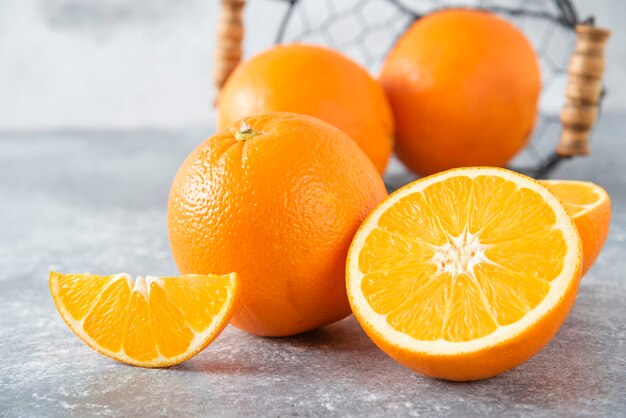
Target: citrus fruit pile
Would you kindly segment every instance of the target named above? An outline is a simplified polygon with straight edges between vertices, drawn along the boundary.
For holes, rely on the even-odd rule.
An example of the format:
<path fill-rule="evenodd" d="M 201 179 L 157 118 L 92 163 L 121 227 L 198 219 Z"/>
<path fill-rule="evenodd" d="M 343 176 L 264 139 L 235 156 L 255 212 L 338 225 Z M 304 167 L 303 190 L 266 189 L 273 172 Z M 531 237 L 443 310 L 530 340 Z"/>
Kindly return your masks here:
<path fill-rule="evenodd" d="M 389 157 L 394 123 L 384 91 L 363 69 L 337 53 L 322 48 L 299 45 L 278 47 L 253 59 L 236 70 L 220 98 L 219 118 L 222 129 L 198 146 L 182 164 L 171 186 L 168 208 L 169 237 L 174 259 L 182 276 L 137 278 L 134 283 L 127 274 L 105 276 L 50 274 L 51 294 L 64 321 L 90 347 L 117 360 L 142 367 L 162 367 L 180 363 L 204 349 L 229 324 L 259 336 L 290 336 L 333 323 L 352 313 L 377 346 L 402 364 L 425 375 L 452 380 L 482 380 L 515 367 L 536 354 L 556 334 L 574 304 L 581 276 L 592 266 L 607 237 L 611 207 L 607 192 L 593 183 L 570 181 L 538 181 L 503 168 L 482 166 L 441 169 L 483 162 L 503 166 L 523 143 L 533 124 L 538 82 L 534 59 L 521 35 L 507 23 L 484 12 L 454 11 L 438 13 L 417 23 L 400 42 L 385 66 L 382 83 L 391 101 L 398 130 L 397 152 L 407 165 L 419 173 L 433 173 L 388 195 L 381 177 Z M 470 51 L 449 28 L 459 25 L 466 29 L 467 40 L 485 46 Z M 435 55 L 434 38 L 450 45 Z M 526 77 L 508 90 L 509 77 Z M 468 66 L 459 69 L 459 55 Z M 507 98 L 497 96 L 504 88 Z"/>

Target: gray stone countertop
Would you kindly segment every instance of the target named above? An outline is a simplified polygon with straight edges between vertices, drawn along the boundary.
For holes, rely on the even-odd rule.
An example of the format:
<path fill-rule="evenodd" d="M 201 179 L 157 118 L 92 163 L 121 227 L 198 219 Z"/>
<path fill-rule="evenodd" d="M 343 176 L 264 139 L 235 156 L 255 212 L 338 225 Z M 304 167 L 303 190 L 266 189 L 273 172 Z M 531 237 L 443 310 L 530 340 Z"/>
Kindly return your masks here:
<path fill-rule="evenodd" d="M 56 311 L 47 288 L 48 270 L 107 274 L 124 271 L 136 276 L 176 274 L 166 234 L 166 203 L 171 179 L 184 158 L 210 131 L 5 135 L 0 136 L 0 416 L 238 416 L 626 416 L 626 126 L 623 114 L 605 114 L 594 140 L 592 157 L 569 162 L 560 167 L 554 177 L 584 179 L 599 183 L 609 190 L 614 204 L 611 231 L 600 259 L 583 280 L 575 307 L 559 333 L 542 352 L 517 369 L 483 382 L 453 383 L 422 377 L 397 364 L 374 346 L 353 318 L 296 337 L 277 339 L 255 337 L 231 327 L 197 357 L 169 369 L 141 369 L 118 363 L 92 351 L 69 330 Z"/>

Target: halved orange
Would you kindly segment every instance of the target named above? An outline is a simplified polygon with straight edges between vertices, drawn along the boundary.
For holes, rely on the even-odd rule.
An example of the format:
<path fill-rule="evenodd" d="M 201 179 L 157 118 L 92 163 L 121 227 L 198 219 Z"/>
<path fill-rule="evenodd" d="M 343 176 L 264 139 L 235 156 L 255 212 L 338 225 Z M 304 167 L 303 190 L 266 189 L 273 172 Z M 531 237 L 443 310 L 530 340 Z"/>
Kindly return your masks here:
<path fill-rule="evenodd" d="M 505 169 L 479 167 L 454 169 L 418 180 L 396 191 L 370 213 L 355 236 L 349 251 L 347 263 L 347 290 L 354 314 L 366 332 L 383 351 L 407 367 L 430 376 L 451 380 L 474 380 L 490 377 L 519 365 L 535 354 L 555 335 L 574 303 L 581 275 L 582 247 L 576 227 L 563 206 L 549 190 L 533 179 Z"/>
<path fill-rule="evenodd" d="M 138 277 L 135 282 L 126 274 L 99 276 L 88 274 L 62 274 L 51 271 L 49 281 L 53 299 L 62 317 L 75 334 L 93 349 L 118 361 L 141 367 L 166 367 L 185 361 L 198 353 L 216 338 L 226 326 L 233 313 L 239 294 L 239 280 L 236 274 L 219 275 L 191 275 L 176 277 Z"/>
<path fill-rule="evenodd" d="M 598 256 L 608 236 L 611 213 L 611 203 L 609 195 L 602 187 L 590 182 L 567 180 L 545 180 L 541 182 L 546 186 L 559 198 L 574 221 L 577 227 L 582 240 L 583 250 L 583 275 L 591 268 Z"/>

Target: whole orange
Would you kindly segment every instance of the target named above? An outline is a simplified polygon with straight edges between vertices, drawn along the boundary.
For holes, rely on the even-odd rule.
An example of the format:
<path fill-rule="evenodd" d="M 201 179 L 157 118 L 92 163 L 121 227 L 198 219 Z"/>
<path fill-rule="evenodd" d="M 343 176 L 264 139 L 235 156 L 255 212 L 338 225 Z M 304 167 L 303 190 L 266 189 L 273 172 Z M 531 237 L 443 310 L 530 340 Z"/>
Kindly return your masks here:
<path fill-rule="evenodd" d="M 236 271 L 241 280 L 241 300 L 232 320 L 234 325 L 251 333 L 266 336 L 285 336 L 300 333 L 337 321 L 350 313 L 345 284 L 345 262 L 352 237 L 367 214 L 387 194 L 382 179 L 368 158 L 346 134 L 331 125 L 312 117 L 289 113 L 273 113 L 248 117 L 207 139 L 190 154 L 178 171 L 170 192 L 168 211 L 169 237 L 175 260 L 180 271 L 186 273 L 211 272 L 217 274 Z"/>
<path fill-rule="evenodd" d="M 256 114 L 278 111 L 301 113 L 319 118 L 341 129 L 357 142 L 382 175 L 386 167 L 393 147 L 393 119 L 390 107 L 381 86 L 369 74 L 365 69 L 336 51 L 316 46 L 292 44 L 275 47 L 252 58 L 238 67 L 228 80 L 220 94 L 218 104 L 218 126 L 223 128 L 244 117 Z"/>
<path fill-rule="evenodd" d="M 456 167 L 481 165 L 503 166 L 524 147 L 535 123 L 541 83 L 539 65 L 532 46 L 522 33 L 508 22 L 488 12 L 456 9 L 434 13 L 419 20 L 403 35 L 384 63 L 380 79 L 391 103 L 396 125 L 395 153 L 407 167 L 419 174 L 426 175 Z"/>

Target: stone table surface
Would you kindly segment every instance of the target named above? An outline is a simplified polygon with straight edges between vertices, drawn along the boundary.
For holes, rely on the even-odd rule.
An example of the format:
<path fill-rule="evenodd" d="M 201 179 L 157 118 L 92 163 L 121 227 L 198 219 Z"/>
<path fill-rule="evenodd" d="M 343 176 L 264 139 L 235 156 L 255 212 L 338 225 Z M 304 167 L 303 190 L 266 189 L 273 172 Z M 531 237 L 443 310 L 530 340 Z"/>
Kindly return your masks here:
<path fill-rule="evenodd" d="M 210 131 L 63 133 L 0 136 L 0 416 L 222 416 L 626 416 L 626 126 L 623 114 L 605 115 L 594 140 L 592 157 L 568 162 L 557 171 L 556 177 L 586 179 L 605 186 L 613 198 L 613 215 L 610 235 L 598 262 L 583 280 L 576 304 L 562 329 L 543 351 L 519 368 L 483 382 L 453 383 L 423 377 L 400 366 L 375 347 L 353 318 L 296 337 L 277 339 L 255 337 L 231 327 L 197 357 L 169 369 L 141 369 L 118 363 L 92 351 L 67 328 L 55 309 L 47 287 L 48 270 L 107 274 L 124 271 L 134 275 L 163 275 L 177 273 L 167 244 L 166 205 L 170 182 L 181 161 Z"/>

